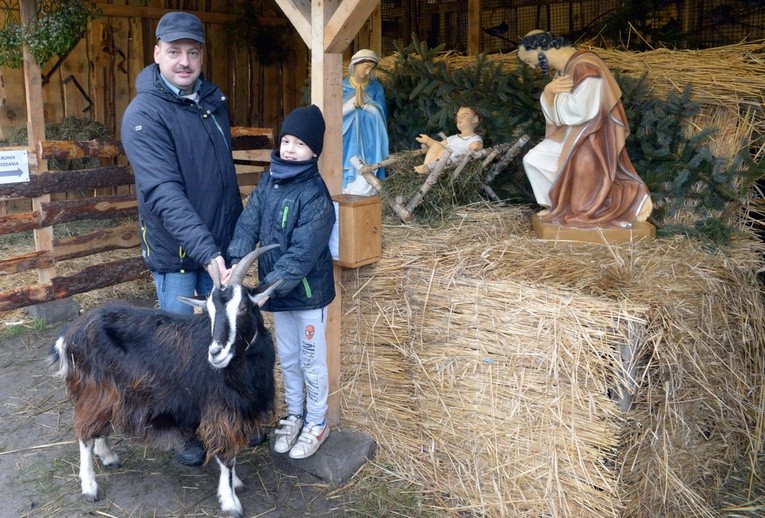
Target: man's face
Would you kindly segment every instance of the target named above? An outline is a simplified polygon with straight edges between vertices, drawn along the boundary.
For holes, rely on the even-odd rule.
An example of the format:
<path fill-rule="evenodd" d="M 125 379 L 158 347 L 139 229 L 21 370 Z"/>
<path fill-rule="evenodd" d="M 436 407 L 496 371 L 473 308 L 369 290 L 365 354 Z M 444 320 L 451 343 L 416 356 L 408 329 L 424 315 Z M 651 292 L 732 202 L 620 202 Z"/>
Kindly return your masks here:
<path fill-rule="evenodd" d="M 538 50 L 528 50 L 522 47 L 517 50 L 517 56 L 519 60 L 529 66 L 533 69 L 536 69 L 539 64 L 538 59 Z"/>
<path fill-rule="evenodd" d="M 193 40 L 185 39 L 172 42 L 158 42 L 154 51 L 154 58 L 160 69 L 161 74 L 168 82 L 187 93 L 191 93 L 191 89 L 201 72 L 203 53 L 202 44 Z"/>

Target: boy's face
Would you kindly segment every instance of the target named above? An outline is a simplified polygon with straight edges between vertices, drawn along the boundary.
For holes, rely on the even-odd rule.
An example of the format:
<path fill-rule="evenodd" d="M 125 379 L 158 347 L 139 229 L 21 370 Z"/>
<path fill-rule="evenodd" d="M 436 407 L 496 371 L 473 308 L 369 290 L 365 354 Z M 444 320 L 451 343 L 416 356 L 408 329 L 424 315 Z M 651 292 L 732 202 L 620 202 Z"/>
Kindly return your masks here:
<path fill-rule="evenodd" d="M 159 66 L 162 76 L 171 84 L 187 93 L 191 93 L 191 89 L 201 73 L 203 51 L 201 43 L 192 40 L 184 39 L 172 42 L 159 41 L 155 47 L 154 54 L 154 60 Z"/>
<path fill-rule="evenodd" d="M 306 144 L 300 139 L 292 135 L 287 134 L 282 137 L 280 144 L 280 158 L 293 161 L 303 161 L 308 160 L 315 156 L 315 155 L 308 145 Z"/>

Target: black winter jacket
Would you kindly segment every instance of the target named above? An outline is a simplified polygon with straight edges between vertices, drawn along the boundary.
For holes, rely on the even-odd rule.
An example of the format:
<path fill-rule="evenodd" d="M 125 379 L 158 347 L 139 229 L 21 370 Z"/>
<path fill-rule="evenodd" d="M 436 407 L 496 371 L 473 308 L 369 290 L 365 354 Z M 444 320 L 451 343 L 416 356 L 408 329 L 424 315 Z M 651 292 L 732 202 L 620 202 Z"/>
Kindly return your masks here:
<path fill-rule="evenodd" d="M 318 309 L 327 306 L 335 297 L 332 259 L 329 247 L 329 240 L 335 220 L 335 213 L 331 197 L 318 170 L 317 159 L 290 162 L 281 159 L 277 150 L 271 154 L 271 170 L 264 172 L 258 185 L 251 195 L 238 223 L 228 250 L 232 263 L 237 262 L 257 245 L 266 246 L 277 243 L 281 247 L 266 252 L 258 258 L 258 277 L 261 284 L 269 284 L 281 279 L 282 283 L 263 308 L 267 311 L 289 311 Z"/>
<path fill-rule="evenodd" d="M 135 177 L 144 261 L 150 270 L 163 273 L 198 269 L 220 253 L 225 253 L 242 208 L 231 151 L 230 125 L 226 98 L 217 86 L 200 76 L 199 103 L 174 95 L 161 78 L 157 64 L 152 64 L 139 73 L 136 82 L 137 94 L 124 113 L 121 130 L 121 140 Z"/>

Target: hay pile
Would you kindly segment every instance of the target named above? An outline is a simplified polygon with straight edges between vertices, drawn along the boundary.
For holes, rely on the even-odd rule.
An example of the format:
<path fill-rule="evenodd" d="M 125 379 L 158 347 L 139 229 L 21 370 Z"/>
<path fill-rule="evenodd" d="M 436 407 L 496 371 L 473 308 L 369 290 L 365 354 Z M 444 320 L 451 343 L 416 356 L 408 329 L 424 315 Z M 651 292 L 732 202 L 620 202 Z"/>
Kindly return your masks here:
<path fill-rule="evenodd" d="M 343 423 L 369 432 L 378 443 L 380 459 L 406 480 L 421 486 L 435 506 L 454 516 L 715 516 L 725 506 L 745 506 L 760 486 L 753 474 L 763 442 L 765 322 L 761 291 L 755 273 L 762 263 L 756 243 L 744 238 L 726 253 L 705 251 L 699 244 L 678 238 L 615 247 L 535 240 L 526 209 L 477 206 L 456 210 L 449 224 L 441 230 L 407 225 L 385 225 L 383 259 L 377 264 L 344 273 L 342 340 Z M 619 407 L 632 401 L 632 408 L 624 413 Z"/>

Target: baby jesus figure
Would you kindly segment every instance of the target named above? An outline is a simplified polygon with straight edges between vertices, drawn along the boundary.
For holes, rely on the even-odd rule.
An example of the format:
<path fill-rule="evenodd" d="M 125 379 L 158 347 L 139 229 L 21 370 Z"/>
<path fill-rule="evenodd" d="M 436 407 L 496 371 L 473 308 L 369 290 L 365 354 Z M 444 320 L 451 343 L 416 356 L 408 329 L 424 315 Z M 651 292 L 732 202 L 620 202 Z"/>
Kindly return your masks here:
<path fill-rule="evenodd" d="M 419 135 L 416 140 L 428 148 L 423 164 L 416 166 L 413 170 L 419 174 L 429 174 L 443 153 L 446 148 L 452 149 L 452 153 L 449 159 L 450 164 L 454 162 L 460 157 L 470 152 L 478 151 L 483 148 L 482 137 L 474 132 L 480 124 L 480 116 L 472 107 L 461 107 L 458 111 L 455 120 L 459 133 L 452 135 L 441 141 L 436 140 L 424 134 Z"/>

